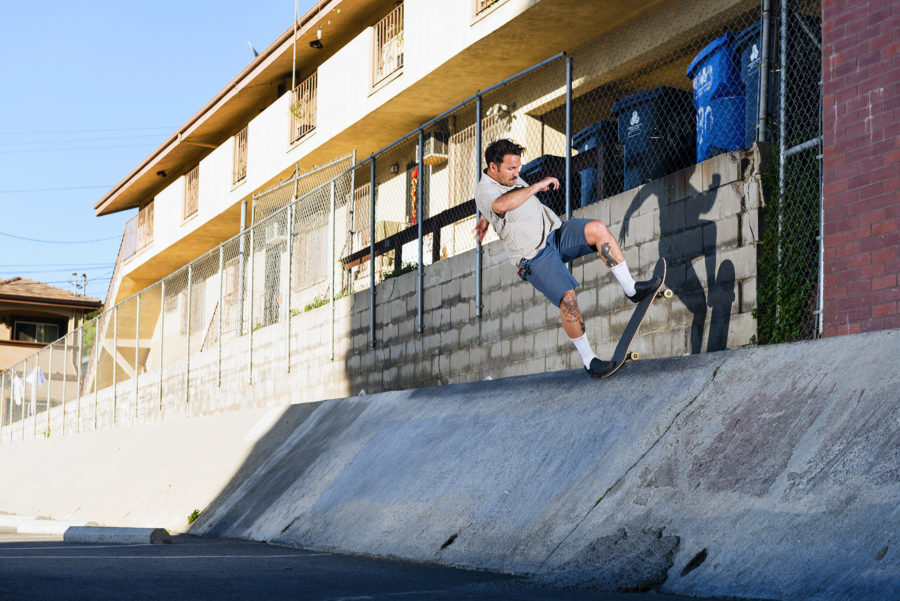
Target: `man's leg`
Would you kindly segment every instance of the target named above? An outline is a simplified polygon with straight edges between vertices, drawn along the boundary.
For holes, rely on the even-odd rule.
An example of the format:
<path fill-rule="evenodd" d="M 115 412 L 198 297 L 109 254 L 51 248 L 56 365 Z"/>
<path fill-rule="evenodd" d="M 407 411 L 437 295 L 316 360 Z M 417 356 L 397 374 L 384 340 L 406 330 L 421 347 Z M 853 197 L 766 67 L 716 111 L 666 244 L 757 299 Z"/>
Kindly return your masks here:
<path fill-rule="evenodd" d="M 653 280 L 645 282 L 635 282 L 627 265 L 620 247 L 615 238 L 604 223 L 598 220 L 591 220 L 584 226 L 584 234 L 588 245 L 596 249 L 602 260 L 612 272 L 630 300 L 637 302 L 652 290 L 656 290 L 660 283 Z"/>
<path fill-rule="evenodd" d="M 560 307 L 562 326 L 581 356 L 587 373 L 593 378 L 597 378 L 604 374 L 611 366 L 611 362 L 600 360 L 592 349 L 585 331 L 584 321 L 577 304 L 575 290 L 569 290 L 563 296 L 560 302 Z"/>

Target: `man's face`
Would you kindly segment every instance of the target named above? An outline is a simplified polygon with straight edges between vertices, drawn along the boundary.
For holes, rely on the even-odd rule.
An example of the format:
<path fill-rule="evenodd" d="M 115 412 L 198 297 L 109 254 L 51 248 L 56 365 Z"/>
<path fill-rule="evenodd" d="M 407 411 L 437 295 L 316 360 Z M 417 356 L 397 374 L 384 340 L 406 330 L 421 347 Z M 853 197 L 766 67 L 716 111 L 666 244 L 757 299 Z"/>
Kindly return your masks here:
<path fill-rule="evenodd" d="M 517 155 L 509 154 L 504 155 L 502 163 L 498 165 L 492 162 L 488 165 L 488 175 L 503 185 L 512 187 L 516 184 L 521 166 L 521 157 Z"/>

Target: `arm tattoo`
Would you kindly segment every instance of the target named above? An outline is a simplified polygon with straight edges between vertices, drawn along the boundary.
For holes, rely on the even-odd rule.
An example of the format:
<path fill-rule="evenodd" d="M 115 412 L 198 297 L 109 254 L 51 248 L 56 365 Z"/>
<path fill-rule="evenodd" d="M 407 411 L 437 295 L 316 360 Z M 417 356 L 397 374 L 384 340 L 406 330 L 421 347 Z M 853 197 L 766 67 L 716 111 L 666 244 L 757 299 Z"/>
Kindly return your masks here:
<path fill-rule="evenodd" d="M 610 252 L 610 243 L 603 243 L 601 247 L 601 257 L 605 264 L 610 268 L 614 267 L 619 264 L 612 256 Z"/>

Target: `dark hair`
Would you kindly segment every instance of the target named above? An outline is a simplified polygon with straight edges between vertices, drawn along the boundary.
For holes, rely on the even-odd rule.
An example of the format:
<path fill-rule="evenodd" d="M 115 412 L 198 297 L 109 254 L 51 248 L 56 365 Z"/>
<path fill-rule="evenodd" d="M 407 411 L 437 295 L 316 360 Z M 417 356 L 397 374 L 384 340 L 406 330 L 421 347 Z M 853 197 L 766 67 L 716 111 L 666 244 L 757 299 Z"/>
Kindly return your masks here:
<path fill-rule="evenodd" d="M 505 155 L 513 155 L 521 157 L 526 149 L 509 139 L 501 139 L 493 142 L 485 149 L 485 160 L 487 164 L 493 163 L 498 166 L 502 164 Z"/>

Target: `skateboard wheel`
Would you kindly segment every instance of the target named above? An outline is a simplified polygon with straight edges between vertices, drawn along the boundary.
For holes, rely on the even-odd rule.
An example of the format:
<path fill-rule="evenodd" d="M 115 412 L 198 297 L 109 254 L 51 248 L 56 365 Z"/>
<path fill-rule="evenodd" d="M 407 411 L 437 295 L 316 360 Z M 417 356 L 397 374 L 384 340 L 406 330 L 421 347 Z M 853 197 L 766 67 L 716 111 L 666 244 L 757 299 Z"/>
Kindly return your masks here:
<path fill-rule="evenodd" d="M 673 291 L 671 289 L 667 289 L 663 291 L 663 297 L 667 299 L 671 299 L 674 295 Z"/>
<path fill-rule="evenodd" d="M 631 351 L 630 353 L 629 351 L 628 359 L 633 361 L 637 361 L 640 357 L 639 353 L 635 351 Z"/>

